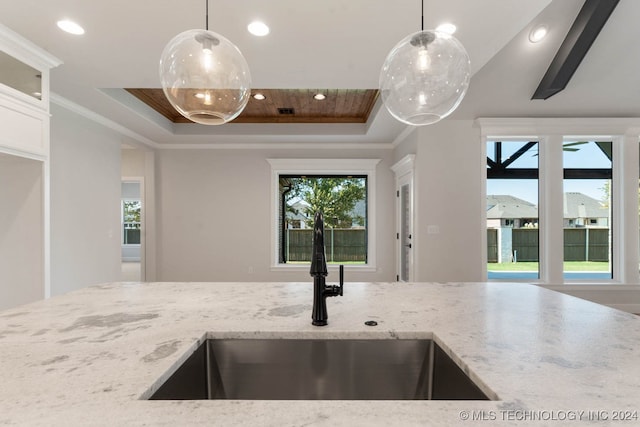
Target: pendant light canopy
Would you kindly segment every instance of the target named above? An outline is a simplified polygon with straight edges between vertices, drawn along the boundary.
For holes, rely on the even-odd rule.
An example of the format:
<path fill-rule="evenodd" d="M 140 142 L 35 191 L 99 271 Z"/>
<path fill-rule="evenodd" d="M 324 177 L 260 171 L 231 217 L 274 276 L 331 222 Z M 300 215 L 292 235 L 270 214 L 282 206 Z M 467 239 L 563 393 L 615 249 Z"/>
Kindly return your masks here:
<path fill-rule="evenodd" d="M 166 45 L 161 56 L 159 69 L 162 88 L 171 105 L 183 116 L 197 123 L 208 125 L 219 125 L 231 121 L 241 113 L 247 104 L 250 97 L 251 79 L 248 64 L 238 48 L 226 38 L 212 31 L 206 30 L 188 30 L 177 35 Z"/>
<path fill-rule="evenodd" d="M 468 88 L 470 77 L 470 63 L 468 55 L 461 43 L 450 34 L 433 30 L 422 30 L 404 38 L 390 51 L 384 63 L 380 74 L 379 83 L 383 103 L 395 119 L 410 125 L 418 126 L 436 123 L 453 112 L 461 102 Z"/>

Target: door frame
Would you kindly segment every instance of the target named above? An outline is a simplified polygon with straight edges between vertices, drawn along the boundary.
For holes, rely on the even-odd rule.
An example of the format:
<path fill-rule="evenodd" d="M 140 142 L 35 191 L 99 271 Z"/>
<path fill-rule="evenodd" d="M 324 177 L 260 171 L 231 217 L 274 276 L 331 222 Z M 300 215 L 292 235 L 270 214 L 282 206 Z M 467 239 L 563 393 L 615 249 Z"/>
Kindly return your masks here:
<path fill-rule="evenodd" d="M 414 281 L 414 259 L 415 247 L 417 243 L 414 226 L 414 208 L 415 204 L 414 181 L 414 172 L 415 154 L 408 154 L 391 167 L 395 175 L 396 209 L 396 281 Z M 403 239 L 401 239 L 402 231 L 402 223 L 403 215 L 401 199 L 400 195 L 402 186 L 409 185 L 409 198 L 408 203 L 409 213 L 408 217 L 409 219 L 408 228 L 412 246 L 407 260 L 408 264 L 408 280 L 401 280 L 402 262 Z"/>

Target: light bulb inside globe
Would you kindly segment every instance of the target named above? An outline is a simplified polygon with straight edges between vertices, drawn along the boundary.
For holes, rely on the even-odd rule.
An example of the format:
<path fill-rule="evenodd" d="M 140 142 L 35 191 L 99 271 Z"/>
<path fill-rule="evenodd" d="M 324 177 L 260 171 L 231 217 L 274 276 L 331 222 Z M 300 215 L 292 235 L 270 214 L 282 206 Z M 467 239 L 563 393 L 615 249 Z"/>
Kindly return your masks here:
<path fill-rule="evenodd" d="M 419 47 L 418 58 L 418 67 L 420 71 L 427 71 L 430 66 L 430 59 L 426 47 L 421 47 L 420 49 Z"/>
<path fill-rule="evenodd" d="M 236 118 L 247 105 L 250 95 L 251 78 L 248 65 L 238 48 L 223 36 L 207 30 L 189 30 L 175 36 L 166 46 L 161 56 L 159 72 L 162 88 L 171 105 L 183 116 L 197 123 L 211 125 L 224 124 Z"/>
<path fill-rule="evenodd" d="M 202 61 L 202 64 L 206 72 L 210 72 L 212 70 L 214 61 L 213 54 L 212 50 L 203 49 L 201 57 Z"/>
<path fill-rule="evenodd" d="M 392 116 L 405 124 L 417 126 L 433 124 L 448 116 L 457 108 L 467 91 L 470 77 L 470 66 L 468 54 L 460 42 L 454 36 L 431 29 L 410 34 L 398 43 L 389 53 L 381 70 L 379 84 L 382 99 L 385 106 Z"/>

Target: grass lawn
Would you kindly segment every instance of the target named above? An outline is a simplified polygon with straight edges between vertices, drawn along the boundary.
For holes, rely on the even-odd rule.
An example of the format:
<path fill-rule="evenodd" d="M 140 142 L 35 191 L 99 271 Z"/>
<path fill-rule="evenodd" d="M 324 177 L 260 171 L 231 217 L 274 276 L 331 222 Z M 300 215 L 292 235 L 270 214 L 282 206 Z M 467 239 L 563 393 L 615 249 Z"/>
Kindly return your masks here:
<path fill-rule="evenodd" d="M 538 262 L 518 262 L 514 263 L 488 263 L 487 266 L 488 271 L 539 271 Z M 609 271 L 609 262 L 582 262 L 576 261 L 572 262 L 564 262 L 564 271 Z"/>
<path fill-rule="evenodd" d="M 328 266 L 329 265 L 342 265 L 340 264 L 347 265 L 365 265 L 367 264 L 363 261 L 327 261 Z M 286 264 L 290 264 L 303 265 L 305 264 L 310 265 L 310 261 L 287 261 Z"/>

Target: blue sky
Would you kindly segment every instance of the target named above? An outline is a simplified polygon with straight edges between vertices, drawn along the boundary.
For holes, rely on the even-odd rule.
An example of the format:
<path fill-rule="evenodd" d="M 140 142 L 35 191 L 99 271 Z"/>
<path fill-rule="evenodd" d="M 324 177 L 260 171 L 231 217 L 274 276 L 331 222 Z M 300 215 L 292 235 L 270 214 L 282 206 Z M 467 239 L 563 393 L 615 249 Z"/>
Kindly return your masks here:
<path fill-rule="evenodd" d="M 566 146 L 570 149 L 576 148 L 578 151 L 563 151 L 563 165 L 567 168 L 611 168 L 611 162 L 593 141 L 586 144 Z M 493 179 L 487 181 L 487 194 L 496 195 L 512 195 L 538 205 L 538 185 L 537 180 L 497 180 Z M 598 200 L 602 200 L 605 194 L 603 190 L 606 180 L 564 180 L 564 192 L 580 192 Z M 537 150 L 534 146 L 529 152 L 524 154 L 509 167 L 517 168 L 538 168 L 538 161 Z M 524 142 L 512 142 L 502 141 L 502 159 L 507 158 L 525 144 Z M 487 142 L 487 156 L 493 159 L 494 155 L 493 142 Z"/>

